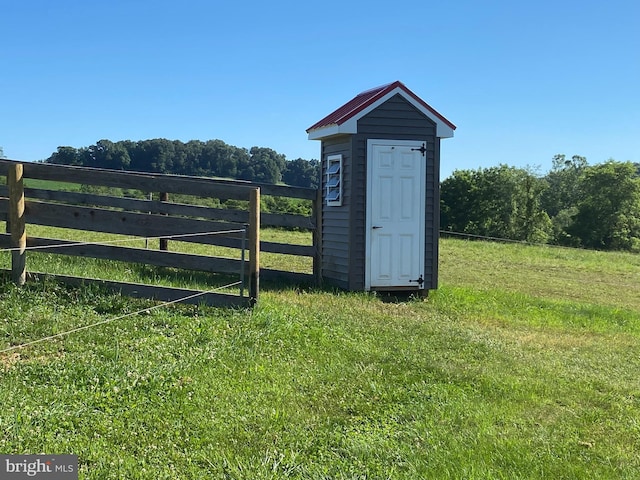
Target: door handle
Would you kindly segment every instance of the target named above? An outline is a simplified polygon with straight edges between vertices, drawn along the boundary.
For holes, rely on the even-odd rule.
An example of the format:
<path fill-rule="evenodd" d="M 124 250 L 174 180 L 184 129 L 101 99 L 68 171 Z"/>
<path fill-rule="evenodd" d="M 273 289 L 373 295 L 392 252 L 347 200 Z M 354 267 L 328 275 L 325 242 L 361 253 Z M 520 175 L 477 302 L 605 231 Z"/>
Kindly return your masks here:
<path fill-rule="evenodd" d="M 372 229 L 380 229 L 384 227 L 381 226 L 372 226 Z"/>

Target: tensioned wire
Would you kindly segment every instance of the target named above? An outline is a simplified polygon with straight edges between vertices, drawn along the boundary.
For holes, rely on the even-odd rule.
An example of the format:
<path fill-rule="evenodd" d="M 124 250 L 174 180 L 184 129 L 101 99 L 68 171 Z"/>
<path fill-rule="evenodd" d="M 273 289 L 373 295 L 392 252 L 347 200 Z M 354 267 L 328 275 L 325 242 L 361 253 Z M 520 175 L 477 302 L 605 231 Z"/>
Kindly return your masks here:
<path fill-rule="evenodd" d="M 541 242 L 533 242 L 522 240 L 518 240 L 498 237 L 458 232 L 443 230 L 439 230 L 440 235 L 444 234 L 454 236 L 465 237 L 469 239 L 476 239 L 504 243 L 511 243 L 532 246 L 542 246 L 552 248 L 582 250 L 586 250 L 584 248 L 550 244 Z"/>
<path fill-rule="evenodd" d="M 227 230 L 171 235 L 161 235 L 153 237 L 136 237 L 121 239 L 85 242 L 79 241 L 71 241 L 68 243 L 53 245 L 44 245 L 20 248 L 21 247 L 5 248 L 0 249 L 0 252 L 7 252 L 29 250 L 64 248 L 89 245 L 100 245 L 130 242 L 144 240 L 171 239 L 224 234 L 241 233 L 245 232 L 244 228 L 243 229 Z M 534 246 L 541 246 L 553 248 L 576 250 L 584 250 L 583 248 L 577 247 L 565 246 L 539 242 L 533 242 L 490 236 L 443 230 L 439 230 L 440 234 L 463 237 L 474 239 L 485 240 L 504 243 L 511 243 Z"/>
<path fill-rule="evenodd" d="M 46 245 L 27 247 L 22 248 L 18 247 L 0 249 L 0 252 L 4 252 L 23 251 L 30 250 L 63 248 L 76 247 L 90 245 L 101 245 L 119 243 L 123 243 L 144 240 L 169 239 L 174 239 L 203 236 L 238 233 L 243 233 L 244 229 L 237 229 L 235 230 L 225 230 L 193 233 L 169 235 L 164 235 L 152 237 L 140 237 L 99 241 L 84 242 L 80 241 L 53 245 Z"/>
<path fill-rule="evenodd" d="M 132 316 L 152 311 L 170 305 L 178 303 L 224 289 L 238 285 L 242 282 L 236 282 L 207 291 L 201 292 L 168 302 L 151 307 L 142 310 L 67 331 L 8 348 L 0 351 L 0 354 L 64 336 Z M 199 236 L 236 233 L 245 232 L 241 229 L 235 230 L 216 231 L 186 234 L 166 235 L 154 237 L 140 237 L 98 242 L 76 242 L 65 244 L 46 246 L 25 247 L 24 250 L 50 249 L 56 248 L 81 246 L 86 245 L 99 245 L 137 241 L 145 238 L 150 240 L 163 238 L 168 239 L 172 239 Z M 455 236 L 502 242 L 507 242 L 525 245 L 581 250 L 580 248 L 563 246 L 541 243 L 529 242 L 503 238 L 486 236 L 457 232 L 440 230 L 440 234 L 445 234 Z M 6 249 L 0 249 L 0 252 L 20 251 L 23 249 L 17 248 L 10 248 Z"/>
<path fill-rule="evenodd" d="M 557 249 L 591 251 L 597 251 L 595 250 L 588 250 L 583 248 L 559 245 L 537 242 L 533 242 L 496 237 L 465 233 L 442 230 L 439 231 L 442 239 L 443 234 L 452 236 L 463 237 L 470 240 L 482 240 L 501 243 L 509 243 L 524 246 L 530 246 L 545 247 Z M 615 283 L 615 284 L 607 282 L 595 282 L 595 284 L 617 287 L 635 287 L 635 285 Z M 594 284 L 593 280 L 589 278 L 589 283 Z"/>
<path fill-rule="evenodd" d="M 239 281 L 226 285 L 222 286 L 206 291 L 199 292 L 187 296 L 123 315 L 66 331 L 0 350 L 1 354 L 65 336 L 133 316 L 145 313 L 171 305 L 179 303 L 235 286 L 239 285 L 243 282 Z M 76 247 L 88 245 L 99 245 L 137 241 L 144 239 L 150 240 L 157 239 L 174 239 L 198 236 L 238 233 L 245 232 L 241 229 L 229 230 L 158 236 L 156 237 L 141 237 L 95 242 L 76 242 L 64 244 L 53 245 L 33 246 L 34 247 L 0 249 L 0 252 L 11 252 L 16 251 Z"/>
<path fill-rule="evenodd" d="M 233 283 L 210 290 L 193 294 L 171 301 L 166 302 L 133 312 L 116 317 L 104 320 L 80 327 L 75 328 L 67 331 L 44 337 L 28 342 L 0 350 L 0 355 L 15 350 L 25 348 L 29 346 L 58 338 L 116 321 L 133 316 L 148 312 L 188 300 L 224 289 L 239 285 L 241 281 Z"/>

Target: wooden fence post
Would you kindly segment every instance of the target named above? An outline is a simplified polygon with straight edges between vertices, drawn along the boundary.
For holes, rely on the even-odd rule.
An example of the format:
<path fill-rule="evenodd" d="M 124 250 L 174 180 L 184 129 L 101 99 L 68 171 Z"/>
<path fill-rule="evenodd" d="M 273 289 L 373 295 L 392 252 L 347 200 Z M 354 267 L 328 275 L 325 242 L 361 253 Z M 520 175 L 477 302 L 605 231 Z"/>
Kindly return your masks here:
<path fill-rule="evenodd" d="M 257 302 L 259 297 L 259 283 L 260 263 L 259 259 L 260 253 L 260 189 L 256 188 L 250 192 L 249 212 L 249 293 L 250 303 L 253 307 Z"/>
<path fill-rule="evenodd" d="M 159 241 L 159 249 L 163 251 L 168 251 L 168 238 L 160 238 Z M 167 192 L 161 192 L 159 196 L 159 200 L 162 202 L 166 202 L 169 200 L 169 196 Z"/>
<path fill-rule="evenodd" d="M 315 226 L 313 233 L 313 246 L 315 250 L 313 258 L 313 273 L 315 284 L 319 287 L 322 283 L 322 211 L 323 201 L 322 188 L 318 188 L 316 197 L 313 203 L 312 213 L 314 218 Z"/>
<path fill-rule="evenodd" d="M 19 285 L 23 285 L 26 281 L 26 224 L 24 215 L 25 211 L 25 207 L 23 177 L 23 164 L 19 164 L 10 165 L 7 178 L 9 193 L 9 219 L 11 238 L 12 258 L 12 280 Z"/>

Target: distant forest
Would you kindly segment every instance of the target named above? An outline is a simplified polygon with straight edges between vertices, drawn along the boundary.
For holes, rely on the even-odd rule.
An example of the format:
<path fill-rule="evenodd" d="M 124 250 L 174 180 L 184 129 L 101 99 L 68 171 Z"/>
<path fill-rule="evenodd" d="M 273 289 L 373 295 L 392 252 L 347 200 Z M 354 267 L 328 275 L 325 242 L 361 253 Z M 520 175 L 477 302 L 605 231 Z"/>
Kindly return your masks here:
<path fill-rule="evenodd" d="M 551 170 L 543 175 L 529 168 L 517 168 L 506 165 L 474 170 L 457 170 L 440 183 L 441 203 L 441 230 L 473 237 L 491 237 L 520 241 L 607 250 L 621 250 L 640 252 L 640 163 L 610 161 L 590 166 L 585 157 L 574 155 L 571 159 L 560 153 L 554 157 Z M 44 162 L 146 172 L 230 178 L 265 183 L 277 183 L 314 188 L 319 187 L 319 161 L 299 158 L 291 161 L 270 148 L 253 147 L 249 150 L 229 145 L 220 140 L 180 142 L 163 139 L 112 142 L 106 139 L 84 148 L 61 147 Z M 300 209 L 294 202 L 286 202 L 281 205 L 264 205 L 269 209 L 283 213 Z"/>
<path fill-rule="evenodd" d="M 192 140 L 186 143 L 176 140 L 152 139 L 150 140 L 132 141 L 128 140 L 115 142 L 108 140 L 101 140 L 91 146 L 79 148 L 64 146 L 58 147 L 57 151 L 44 161 L 48 163 L 145 172 L 228 178 L 264 183 L 283 183 L 295 186 L 317 188 L 319 184 L 319 164 L 317 160 L 307 160 L 300 158 L 288 161 L 285 156 L 269 148 L 253 147 L 249 150 L 227 144 L 220 140 L 210 140 L 206 141 Z"/>
<path fill-rule="evenodd" d="M 585 157 L 575 155 L 569 159 L 564 154 L 554 155 L 552 170 L 541 176 L 535 170 L 511 167 L 506 165 L 475 170 L 457 170 L 441 183 L 441 226 L 442 230 L 480 237 L 490 237 L 537 243 L 545 243 L 602 250 L 621 250 L 640 252 L 640 164 L 610 160 L 600 164 L 589 165 Z"/>

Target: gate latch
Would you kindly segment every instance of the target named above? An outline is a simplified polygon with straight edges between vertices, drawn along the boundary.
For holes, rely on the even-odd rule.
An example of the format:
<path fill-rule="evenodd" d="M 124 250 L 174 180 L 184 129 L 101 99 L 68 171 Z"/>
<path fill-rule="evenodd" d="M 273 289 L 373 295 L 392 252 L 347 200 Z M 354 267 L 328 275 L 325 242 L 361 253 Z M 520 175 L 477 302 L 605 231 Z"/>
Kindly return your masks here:
<path fill-rule="evenodd" d="M 421 274 L 417 280 L 409 280 L 412 282 L 417 282 L 420 287 L 421 287 L 424 282 L 424 280 L 422 274 Z"/>

